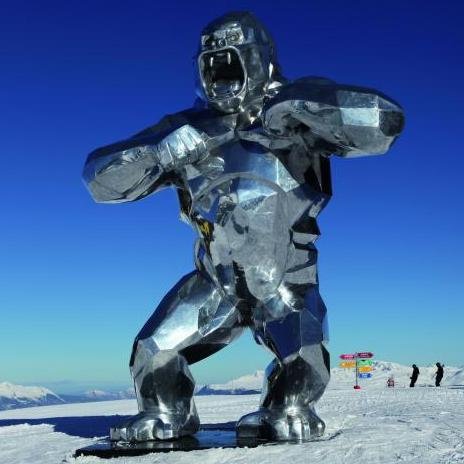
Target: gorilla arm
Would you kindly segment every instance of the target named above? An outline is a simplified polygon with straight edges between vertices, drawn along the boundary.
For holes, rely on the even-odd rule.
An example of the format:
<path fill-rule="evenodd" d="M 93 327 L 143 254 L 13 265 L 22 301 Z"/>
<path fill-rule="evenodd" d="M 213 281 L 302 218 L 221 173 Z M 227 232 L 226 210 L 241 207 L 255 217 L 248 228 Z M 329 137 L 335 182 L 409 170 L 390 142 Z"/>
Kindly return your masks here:
<path fill-rule="evenodd" d="M 352 157 L 383 154 L 387 151 L 401 132 L 404 124 L 404 117 L 402 109 L 398 104 L 381 93 L 371 89 L 337 84 L 327 79 L 317 78 L 302 78 L 292 83 L 282 86 L 277 95 L 265 103 L 263 115 L 263 126 L 269 133 L 279 137 L 303 136 L 306 143 L 317 145 L 327 151 L 343 157 Z"/>
<path fill-rule="evenodd" d="M 138 200 L 170 184 L 175 181 L 175 171 L 187 165 L 200 160 L 207 156 L 206 137 L 179 117 L 173 116 L 167 116 L 157 124 L 137 134 L 132 138 L 97 149 L 89 155 L 84 168 L 83 178 L 92 196 L 96 202 L 115 203 Z"/>

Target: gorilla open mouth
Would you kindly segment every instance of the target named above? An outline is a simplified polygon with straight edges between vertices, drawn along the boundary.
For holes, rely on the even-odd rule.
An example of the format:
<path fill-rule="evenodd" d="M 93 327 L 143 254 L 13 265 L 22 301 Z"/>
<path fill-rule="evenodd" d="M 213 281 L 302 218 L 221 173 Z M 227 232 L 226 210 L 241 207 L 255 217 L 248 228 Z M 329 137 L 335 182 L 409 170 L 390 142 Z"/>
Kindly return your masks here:
<path fill-rule="evenodd" d="M 223 99 L 236 96 L 242 91 L 245 81 L 245 70 L 236 48 L 224 48 L 220 50 L 203 52 L 200 56 L 199 60 L 201 76 L 207 96 L 213 99 Z"/>

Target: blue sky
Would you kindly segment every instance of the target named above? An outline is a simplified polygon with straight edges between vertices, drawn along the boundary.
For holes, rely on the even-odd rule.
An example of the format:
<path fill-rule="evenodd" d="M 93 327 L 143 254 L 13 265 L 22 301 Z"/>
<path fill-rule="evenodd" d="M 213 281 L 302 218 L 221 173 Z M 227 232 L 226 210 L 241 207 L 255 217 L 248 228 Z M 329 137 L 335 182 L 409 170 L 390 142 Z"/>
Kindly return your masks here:
<path fill-rule="evenodd" d="M 333 161 L 334 197 L 320 218 L 322 236 L 318 243 L 321 287 L 330 315 L 332 362 L 343 352 L 371 349 L 379 359 L 422 364 L 441 361 L 449 365 L 464 365 L 462 334 L 464 323 L 462 284 L 464 255 L 462 197 L 464 159 L 461 139 L 463 128 L 464 39 L 461 22 L 464 7 L 458 2 L 378 1 L 317 1 L 229 2 L 219 0 L 160 4 L 154 1 L 118 2 L 85 1 L 55 2 L 16 2 L 2 6 L 0 25 L 0 129 L 2 144 L 0 179 L 0 381 L 56 385 L 69 390 L 73 384 L 122 385 L 130 382 L 127 366 L 132 340 L 166 291 L 192 268 L 193 233 L 179 220 L 175 192 L 167 190 L 141 201 L 122 205 L 94 205 L 79 179 L 86 154 L 96 147 L 123 138 L 192 103 L 194 96 L 192 59 L 203 24 L 230 9 L 250 9 L 265 22 L 276 40 L 279 58 L 287 78 L 318 74 L 345 83 L 375 87 L 403 104 L 407 119 L 405 133 L 387 156 Z M 245 334 L 238 342 L 192 369 L 199 382 L 221 381 L 265 367 L 269 356 Z"/>

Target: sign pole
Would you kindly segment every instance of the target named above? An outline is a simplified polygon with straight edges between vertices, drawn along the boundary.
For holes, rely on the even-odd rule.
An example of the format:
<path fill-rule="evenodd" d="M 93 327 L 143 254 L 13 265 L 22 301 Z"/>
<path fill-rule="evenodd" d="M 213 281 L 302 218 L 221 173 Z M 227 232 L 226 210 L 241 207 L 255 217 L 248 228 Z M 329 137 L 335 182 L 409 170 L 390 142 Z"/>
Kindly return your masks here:
<path fill-rule="evenodd" d="M 369 378 L 373 375 L 369 372 L 373 370 L 372 365 L 372 360 L 369 359 L 375 355 L 371 352 L 357 352 L 353 354 L 341 354 L 340 357 L 344 361 L 340 363 L 340 367 L 345 368 L 355 368 L 355 384 L 354 389 L 359 390 L 361 389 L 358 379 L 361 378 Z"/>

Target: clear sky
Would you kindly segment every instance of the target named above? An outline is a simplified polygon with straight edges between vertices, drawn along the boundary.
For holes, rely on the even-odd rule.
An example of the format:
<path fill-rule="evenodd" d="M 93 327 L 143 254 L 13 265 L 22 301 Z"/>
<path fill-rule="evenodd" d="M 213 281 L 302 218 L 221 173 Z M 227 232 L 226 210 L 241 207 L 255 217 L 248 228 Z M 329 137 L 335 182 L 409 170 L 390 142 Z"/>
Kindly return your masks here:
<path fill-rule="evenodd" d="M 458 1 L 280 1 L 132 1 L 9 2 L 0 12 L 0 132 L 2 141 L 0 179 L 0 380 L 62 386 L 61 381 L 93 385 L 129 384 L 128 361 L 132 340 L 167 290 L 193 267 L 192 254 L 193 232 L 178 220 L 178 206 L 174 191 L 166 190 L 142 201 L 120 205 L 96 205 L 91 199 L 79 178 L 87 153 L 96 147 L 125 138 L 168 114 L 190 106 L 194 98 L 192 59 L 202 25 L 230 9 L 250 9 L 267 24 L 277 43 L 279 58 L 287 78 L 321 74 L 341 82 L 375 87 L 403 104 L 408 119 L 404 133 L 387 156 L 349 160 L 333 159 L 334 198 L 319 219 L 323 237 L 318 241 L 321 291 L 330 312 L 332 362 L 343 352 L 371 349 L 379 359 L 422 364 L 441 361 L 449 365 L 464 365 L 463 259 L 463 173 L 464 41 L 462 25 L 463 3 Z M 222 381 L 265 367 L 269 356 L 245 334 L 237 343 L 193 368 L 198 382 Z"/>

